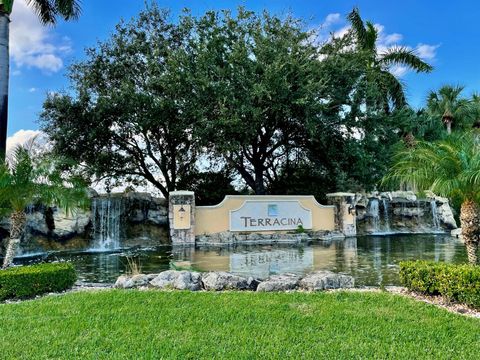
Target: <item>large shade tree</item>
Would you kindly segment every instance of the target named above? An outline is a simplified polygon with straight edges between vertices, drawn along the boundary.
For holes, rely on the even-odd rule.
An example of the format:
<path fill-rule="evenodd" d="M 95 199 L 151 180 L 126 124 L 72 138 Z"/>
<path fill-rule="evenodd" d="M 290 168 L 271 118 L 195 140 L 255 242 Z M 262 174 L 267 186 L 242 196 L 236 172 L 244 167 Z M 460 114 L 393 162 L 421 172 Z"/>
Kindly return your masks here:
<path fill-rule="evenodd" d="M 268 186 L 279 174 L 279 167 L 294 155 L 302 141 L 306 124 L 320 114 L 322 92 L 325 88 L 320 65 L 318 48 L 309 32 L 305 31 L 300 20 L 289 17 L 284 19 L 264 13 L 259 15 L 239 8 L 238 16 L 234 16 L 228 12 L 220 13 L 210 12 L 197 21 L 198 37 L 196 67 L 192 101 L 197 102 L 197 119 L 203 126 L 199 129 L 203 142 L 216 155 L 235 169 L 249 187 L 257 194 L 265 194 Z"/>
<path fill-rule="evenodd" d="M 13 8 L 14 0 L 0 0 L 0 156 L 4 156 L 6 151 L 7 128 L 8 122 L 8 95 L 9 73 L 9 32 L 10 16 Z M 25 0 L 28 5 L 36 12 L 41 22 L 46 25 L 52 24 L 53 25 L 57 22 L 58 18 L 62 18 L 68 20 L 77 18 L 80 12 L 80 1 L 76 0 Z"/>
<path fill-rule="evenodd" d="M 465 87 L 461 86 L 445 85 L 437 91 L 431 91 L 428 96 L 427 101 L 427 110 L 432 117 L 441 121 L 445 126 L 448 134 L 452 133 L 452 127 L 463 128 L 471 127 L 473 121 L 478 120 L 473 118 L 475 114 L 474 110 L 476 103 L 462 96 L 462 93 Z"/>
<path fill-rule="evenodd" d="M 195 118 L 194 113 L 196 104 L 189 100 L 193 96 L 190 76 L 196 75 L 192 66 L 193 48 L 189 41 L 193 38 L 191 18 L 187 15 L 175 24 L 169 22 L 169 14 L 154 3 L 129 23 L 121 22 L 109 40 L 99 43 L 96 48 L 88 48 L 86 59 L 78 62 L 72 66 L 70 74 L 74 90 L 73 94 L 58 94 L 49 96 L 45 103 L 42 118 L 42 128 L 54 142 L 54 151 L 58 154 L 64 154 L 82 164 L 86 175 L 98 179 L 107 178 L 136 183 L 147 182 L 157 188 L 165 197 L 176 188 L 179 180 L 195 169 L 196 157 L 196 139 L 193 134 Z"/>
<path fill-rule="evenodd" d="M 415 51 L 403 46 L 393 46 L 384 50 L 380 51 L 377 47 L 379 36 L 379 31 L 372 22 L 363 20 L 358 9 L 359 8 L 355 8 L 348 14 L 347 18 L 351 25 L 351 33 L 355 39 L 355 51 L 360 52 L 363 56 L 363 61 L 364 71 L 359 79 L 364 88 L 362 92 L 368 107 L 376 109 L 384 110 L 388 112 L 393 108 L 400 108 L 406 105 L 404 87 L 400 80 L 390 71 L 393 66 L 401 66 L 416 72 L 430 72 L 433 68 L 418 56 Z"/>
<path fill-rule="evenodd" d="M 62 171 L 64 161 L 59 158 L 54 158 L 43 155 L 33 155 L 32 150 L 32 141 L 25 146 L 19 146 L 12 150 L 8 157 L 0 166 L 0 216 L 8 215 L 10 219 L 10 227 L 9 236 L 3 263 L 3 268 L 11 266 L 17 246 L 20 242 L 25 232 L 26 222 L 26 208 L 31 205 L 58 206 L 68 213 L 80 207 L 86 207 L 89 201 L 86 188 L 82 179 L 75 175 L 68 175 Z"/>
<path fill-rule="evenodd" d="M 385 184 L 396 185 L 406 184 L 417 189 L 429 190 L 436 194 L 447 197 L 459 199 L 461 203 L 460 215 L 462 234 L 467 250 L 468 258 L 471 263 L 477 263 L 477 251 L 480 239 L 480 139 L 477 132 L 454 133 L 445 139 L 434 142 L 418 142 L 415 147 L 403 149 L 395 155 L 393 165 L 383 180 Z"/>
<path fill-rule="evenodd" d="M 76 93 L 51 96 L 45 102 L 41 125 L 55 143 L 55 152 L 66 154 L 83 164 L 90 173 L 98 177 L 139 178 L 148 181 L 160 190 L 165 197 L 178 186 L 178 181 L 196 170 L 198 151 L 206 152 L 211 163 L 227 164 L 258 194 L 265 194 L 265 185 L 275 174 L 276 167 L 295 150 L 308 119 L 318 116 L 320 89 L 324 88 L 321 80 L 317 49 L 308 32 L 304 31 L 301 22 L 292 18 L 281 19 L 265 13 L 260 16 L 240 8 L 235 16 L 228 12 L 209 12 L 198 18 L 185 13 L 176 23 L 169 22 L 168 14 L 152 4 L 129 24 L 121 23 L 111 39 L 99 44 L 97 48 L 88 50 L 86 59 L 74 65 L 70 74 Z"/>

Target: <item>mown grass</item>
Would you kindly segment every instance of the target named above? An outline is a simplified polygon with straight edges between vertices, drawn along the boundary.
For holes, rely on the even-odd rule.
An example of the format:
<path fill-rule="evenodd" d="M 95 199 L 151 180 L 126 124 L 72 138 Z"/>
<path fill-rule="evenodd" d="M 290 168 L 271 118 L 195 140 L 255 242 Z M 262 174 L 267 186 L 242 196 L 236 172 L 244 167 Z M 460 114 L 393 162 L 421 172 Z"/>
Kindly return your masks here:
<path fill-rule="evenodd" d="M 111 290 L 98 292 L 71 293 L 63 296 L 52 296 L 16 304 L 0 304 L 0 357 L 4 359 L 49 359 L 54 358 L 81 359 L 283 359 L 418 358 L 453 359 L 457 358 L 478 359 L 480 355 L 480 320 L 456 315 L 435 307 L 406 298 L 385 293 L 254 293 L 246 292 L 204 293 Z"/>

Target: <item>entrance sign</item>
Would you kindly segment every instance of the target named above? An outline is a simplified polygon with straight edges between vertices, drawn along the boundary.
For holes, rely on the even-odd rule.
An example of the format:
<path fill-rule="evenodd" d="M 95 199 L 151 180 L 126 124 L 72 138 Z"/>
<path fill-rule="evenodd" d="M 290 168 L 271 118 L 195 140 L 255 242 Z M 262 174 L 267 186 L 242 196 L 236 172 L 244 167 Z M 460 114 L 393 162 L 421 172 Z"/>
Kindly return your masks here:
<path fill-rule="evenodd" d="M 230 231 L 243 232 L 269 231 L 284 230 L 294 230 L 300 227 L 304 229 L 312 229 L 312 215 L 311 210 L 302 206 L 298 200 L 246 200 L 240 208 L 230 211 Z"/>

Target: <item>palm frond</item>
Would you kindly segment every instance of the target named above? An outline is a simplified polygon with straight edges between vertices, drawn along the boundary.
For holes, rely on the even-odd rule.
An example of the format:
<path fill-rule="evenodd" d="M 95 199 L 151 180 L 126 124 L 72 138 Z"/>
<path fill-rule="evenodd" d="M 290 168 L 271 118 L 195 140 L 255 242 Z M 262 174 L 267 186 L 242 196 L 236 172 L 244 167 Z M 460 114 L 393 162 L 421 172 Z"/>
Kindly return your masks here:
<path fill-rule="evenodd" d="M 81 13 L 81 1 L 79 0 L 55 0 L 55 7 L 57 11 L 58 14 L 65 20 L 71 20 L 78 19 Z"/>
<path fill-rule="evenodd" d="M 367 40 L 367 31 L 365 27 L 365 25 L 360 15 L 359 10 L 356 6 L 347 16 L 347 20 L 351 23 L 352 29 L 355 35 L 359 47 L 364 48 Z"/>
<path fill-rule="evenodd" d="M 80 1 L 76 0 L 25 0 L 28 6 L 32 7 L 32 8 L 39 18 L 42 23 L 46 25 L 49 24 L 56 24 L 58 16 L 66 20 L 77 19 L 81 13 Z"/>
<path fill-rule="evenodd" d="M 37 15 L 40 20 L 44 25 L 51 24 L 56 24 L 56 11 L 53 4 L 51 0 L 26 0 L 27 5 L 31 7 Z"/>
<path fill-rule="evenodd" d="M 61 170 L 65 160 L 47 154 L 35 157 L 28 151 L 33 147 L 28 142 L 26 146 L 18 146 L 11 151 L 7 160 L 0 167 L 0 211 L 22 211 L 29 205 L 40 203 L 47 206 L 55 205 L 64 208 L 67 212 L 73 209 L 87 207 L 89 202 L 85 184 L 80 177 L 66 176 Z"/>
<path fill-rule="evenodd" d="M 366 25 L 366 37 L 364 42 L 363 47 L 364 50 L 368 50 L 371 52 L 376 52 L 376 44 L 378 37 L 378 32 L 373 23 L 367 20 Z"/>
<path fill-rule="evenodd" d="M 427 73 L 432 71 L 433 67 L 429 64 L 424 61 L 416 54 L 414 50 L 409 49 L 405 47 L 396 46 L 388 49 L 383 53 L 379 57 L 379 62 L 384 65 L 388 66 L 397 65 L 401 65 L 406 66 L 412 70 L 419 72 L 425 72 Z"/>
<path fill-rule="evenodd" d="M 391 100 L 393 104 L 396 109 L 400 109 L 406 106 L 407 104 L 406 100 L 403 86 L 399 79 L 397 79 L 394 75 L 387 71 L 382 71 L 381 74 L 382 82 L 387 90 L 389 100 Z"/>
<path fill-rule="evenodd" d="M 438 91 L 431 91 L 427 99 L 427 110 L 430 115 L 436 119 L 441 120 L 447 116 L 454 124 L 456 126 L 467 128 L 471 127 L 472 123 L 479 119 L 480 111 L 480 106 L 474 99 L 467 99 L 462 97 L 461 95 L 465 87 L 458 85 L 446 85 L 441 87 Z"/>
<path fill-rule="evenodd" d="M 440 195 L 449 197 L 454 195 L 472 199 L 480 197 L 480 148 L 477 134 L 473 132 L 468 132 L 464 134 L 453 134 L 444 140 L 432 143 L 426 142 L 419 142 L 414 148 L 401 150 L 393 157 L 393 165 L 381 182 L 386 185 L 408 184 L 422 190 L 430 190 Z"/>

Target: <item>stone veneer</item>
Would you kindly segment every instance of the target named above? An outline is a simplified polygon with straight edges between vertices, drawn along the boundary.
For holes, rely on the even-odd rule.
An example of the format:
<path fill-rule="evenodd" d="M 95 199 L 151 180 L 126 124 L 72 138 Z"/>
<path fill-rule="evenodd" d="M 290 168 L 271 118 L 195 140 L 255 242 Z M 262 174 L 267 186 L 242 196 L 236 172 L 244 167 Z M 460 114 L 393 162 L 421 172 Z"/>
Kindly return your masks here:
<path fill-rule="evenodd" d="M 168 215 L 170 232 L 170 238 L 173 245 L 191 245 L 195 244 L 195 199 L 194 192 L 190 191 L 176 191 L 169 193 L 169 211 Z M 190 216 L 190 227 L 187 229 L 174 229 L 174 205 L 187 205 L 191 207 Z"/>

